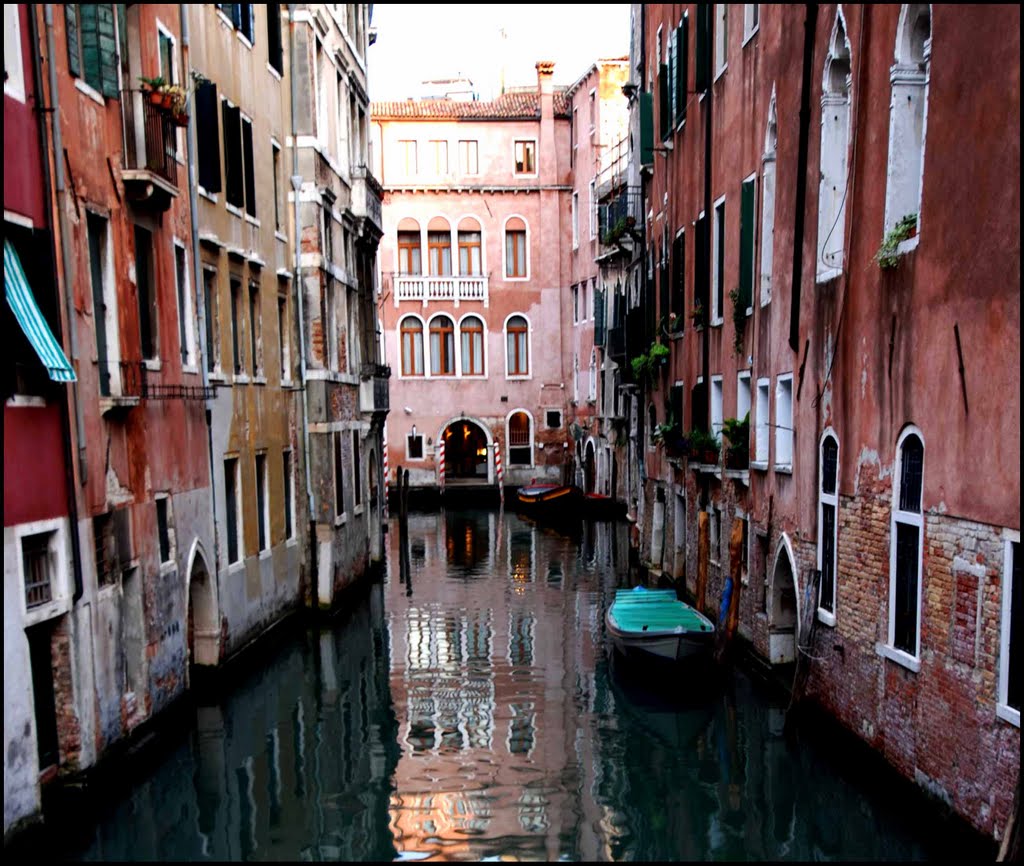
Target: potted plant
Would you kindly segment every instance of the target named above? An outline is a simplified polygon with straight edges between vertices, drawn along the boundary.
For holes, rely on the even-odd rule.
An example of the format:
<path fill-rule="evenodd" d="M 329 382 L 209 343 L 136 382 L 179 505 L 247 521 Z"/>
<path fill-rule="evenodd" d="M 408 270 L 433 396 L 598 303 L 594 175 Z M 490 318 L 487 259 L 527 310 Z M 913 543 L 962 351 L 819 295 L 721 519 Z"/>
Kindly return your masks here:
<path fill-rule="evenodd" d="M 649 349 L 648 355 L 652 372 L 654 368 L 665 366 L 668 362 L 670 351 L 668 347 L 660 343 L 655 342 Z"/>
<path fill-rule="evenodd" d="M 917 221 L 917 213 L 904 215 L 886 235 L 881 246 L 873 258 L 882 269 L 892 269 L 896 267 L 899 259 L 898 248 L 901 242 L 916 235 Z"/>
<path fill-rule="evenodd" d="M 726 453 L 726 468 L 733 469 L 747 469 L 749 462 L 749 411 L 743 419 L 729 418 L 723 422 L 723 435 L 729 440 L 729 446 Z"/>
<path fill-rule="evenodd" d="M 704 430 L 693 429 L 685 437 L 689 444 L 689 453 L 696 461 L 706 464 L 718 464 L 719 446 L 718 438 Z"/>
<path fill-rule="evenodd" d="M 166 85 L 165 80 L 161 77 L 155 77 L 151 78 L 144 76 L 139 76 L 139 80 L 143 86 L 144 92 L 148 93 L 151 102 L 159 107 L 169 107 L 169 99 L 164 96 L 163 89 Z"/>
<path fill-rule="evenodd" d="M 690 314 L 690 317 L 696 328 L 701 328 L 704 324 L 704 313 L 703 306 L 699 303 L 697 303 L 692 310 Z"/>
<path fill-rule="evenodd" d="M 746 306 L 742 298 L 739 287 L 736 287 L 729 292 L 729 296 L 732 303 L 734 331 L 733 342 L 734 353 L 738 356 L 741 356 L 743 352 L 743 343 L 747 317 Z"/>

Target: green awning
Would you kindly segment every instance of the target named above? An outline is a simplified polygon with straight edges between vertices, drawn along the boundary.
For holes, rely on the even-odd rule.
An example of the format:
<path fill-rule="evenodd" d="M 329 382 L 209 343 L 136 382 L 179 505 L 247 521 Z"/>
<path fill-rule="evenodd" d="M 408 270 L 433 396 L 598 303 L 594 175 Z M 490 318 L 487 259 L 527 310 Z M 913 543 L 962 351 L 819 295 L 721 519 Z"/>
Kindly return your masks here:
<path fill-rule="evenodd" d="M 23 330 L 53 381 L 71 382 L 76 380 L 75 372 L 41 313 L 27 281 L 17 253 L 9 240 L 5 238 L 4 265 L 4 278 L 6 299 Z"/>

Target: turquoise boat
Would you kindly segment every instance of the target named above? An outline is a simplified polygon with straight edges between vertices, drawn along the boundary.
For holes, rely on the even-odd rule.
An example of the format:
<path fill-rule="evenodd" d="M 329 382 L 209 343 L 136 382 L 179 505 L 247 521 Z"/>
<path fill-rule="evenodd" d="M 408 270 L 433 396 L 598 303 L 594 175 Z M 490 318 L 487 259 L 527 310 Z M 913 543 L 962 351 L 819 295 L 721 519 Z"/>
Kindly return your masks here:
<path fill-rule="evenodd" d="M 630 590 L 616 590 L 615 599 L 606 614 L 606 625 L 616 647 L 624 656 L 644 654 L 672 661 L 678 661 L 707 653 L 713 646 L 715 627 L 709 619 L 692 607 L 677 599 L 675 590 L 653 590 L 638 586 Z"/>

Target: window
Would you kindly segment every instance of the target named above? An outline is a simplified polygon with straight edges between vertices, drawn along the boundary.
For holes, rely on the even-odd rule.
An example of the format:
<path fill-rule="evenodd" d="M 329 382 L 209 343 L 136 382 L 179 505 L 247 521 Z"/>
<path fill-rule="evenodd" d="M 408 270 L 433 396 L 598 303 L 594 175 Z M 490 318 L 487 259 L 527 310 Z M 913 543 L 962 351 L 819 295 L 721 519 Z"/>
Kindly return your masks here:
<path fill-rule="evenodd" d="M 695 47 L 695 89 L 699 92 L 705 91 L 710 83 L 710 77 L 711 55 L 709 51 L 711 30 L 711 18 L 712 8 L 711 4 L 697 4 L 697 13 Z"/>
<path fill-rule="evenodd" d="M 578 108 L 573 107 L 571 121 L 571 142 L 572 146 L 570 154 L 570 167 L 576 165 L 578 145 L 578 130 L 579 126 L 578 113 Z"/>
<path fill-rule="evenodd" d="M 143 358 L 147 360 L 155 360 L 159 358 L 159 345 L 158 324 L 159 318 L 156 288 L 154 277 L 152 255 L 152 234 L 140 226 L 134 225 L 136 286 L 138 293 L 140 338 Z"/>
<path fill-rule="evenodd" d="M 240 558 L 241 534 L 240 516 L 238 510 L 238 503 L 240 499 L 238 468 L 238 458 L 229 458 L 224 461 L 225 502 L 226 510 L 227 550 L 229 565 L 238 562 Z"/>
<path fill-rule="evenodd" d="M 759 4 L 744 4 L 744 44 L 756 32 L 759 26 Z"/>
<path fill-rule="evenodd" d="M 507 376 L 529 376 L 528 335 L 528 327 L 526 319 L 518 314 L 508 318 L 506 325 L 507 345 Z"/>
<path fill-rule="evenodd" d="M 711 432 L 716 438 L 720 437 L 723 426 L 723 385 L 721 376 L 711 376 Z"/>
<path fill-rule="evenodd" d="M 652 402 L 648 408 L 647 441 L 647 448 L 654 449 L 657 444 L 654 437 L 658 423 L 656 408 Z"/>
<path fill-rule="evenodd" d="M 328 81 L 333 68 L 329 60 L 325 59 L 322 42 L 319 38 L 315 38 L 315 46 L 313 72 L 313 93 L 316 122 L 316 134 L 318 142 L 326 152 L 328 144 Z"/>
<path fill-rule="evenodd" d="M 890 72 L 891 87 L 889 144 L 884 233 L 890 232 L 903 217 L 915 214 L 920 224 L 922 169 L 926 132 L 928 87 L 930 74 L 931 32 L 930 8 L 928 4 L 901 5 L 895 50 L 895 63 Z"/>
<path fill-rule="evenodd" d="M 412 460 L 418 460 L 423 459 L 423 435 L 415 432 L 415 426 L 412 432 L 407 436 L 406 458 Z"/>
<path fill-rule="evenodd" d="M 267 12 L 267 31 L 268 53 L 268 63 L 279 75 L 283 75 L 283 61 L 281 15 L 280 4 L 269 4 L 266 6 Z"/>
<path fill-rule="evenodd" d="M 90 263 L 90 272 L 93 304 L 94 326 L 97 350 L 97 361 L 101 396 L 109 396 L 120 391 L 120 378 L 116 360 L 119 356 L 117 301 L 112 265 L 110 261 L 108 226 L 107 220 L 87 210 L 86 216 Z M 16 12 L 19 7 L 12 5 Z"/>
<path fill-rule="evenodd" d="M 459 271 L 460 275 L 469 276 L 482 276 L 482 263 L 481 252 L 482 236 L 478 222 L 471 218 L 465 218 L 459 225 L 458 237 Z"/>
<path fill-rule="evenodd" d="M 195 365 L 195 340 L 192 321 L 191 298 L 189 290 L 188 270 L 185 247 L 175 243 L 174 246 L 178 315 L 179 337 L 181 360 L 183 367 Z"/>
<path fill-rule="evenodd" d="M 506 278 L 519 279 L 526 278 L 528 273 L 526 224 L 521 218 L 513 217 L 507 221 L 505 228 L 506 248 Z"/>
<path fill-rule="evenodd" d="M 266 467 L 266 453 L 257 453 L 255 457 L 255 477 L 257 501 L 258 548 L 261 552 L 269 549 L 269 539 L 270 533 L 269 529 L 268 482 Z"/>
<path fill-rule="evenodd" d="M 776 386 L 775 451 L 775 469 L 791 470 L 793 459 L 792 373 L 778 377 Z"/>
<path fill-rule="evenodd" d="M 337 431 L 332 434 L 333 442 L 333 467 L 335 504 L 335 515 L 337 520 L 343 516 L 345 511 L 344 500 L 344 471 L 342 437 L 342 432 Z"/>
<path fill-rule="evenodd" d="M 423 326 L 420 320 L 411 316 L 406 316 L 400 323 L 401 367 L 403 376 L 420 376 L 424 375 L 423 362 Z"/>
<path fill-rule="evenodd" d="M 676 31 L 677 58 L 675 83 L 676 103 L 675 121 L 677 125 L 685 120 L 687 101 L 689 97 L 688 71 L 689 59 L 688 49 L 689 37 L 689 21 L 688 12 L 684 12 Z"/>
<path fill-rule="evenodd" d="M 448 316 L 440 315 L 431 320 L 430 330 L 431 375 L 438 376 L 454 375 L 455 371 L 454 356 L 454 326 L 452 321 Z"/>
<path fill-rule="evenodd" d="M 116 6 L 109 4 L 65 4 L 65 29 L 69 71 L 73 76 L 82 78 L 86 84 L 105 97 L 119 98 L 119 69 L 120 61 L 115 13 Z"/>
<path fill-rule="evenodd" d="M 5 66 L 4 93 L 20 102 L 25 103 L 24 70 L 20 16 L 20 4 L 4 4 L 5 32 L 4 46 Z"/>
<path fill-rule="evenodd" d="M 463 319 L 460 327 L 461 341 L 462 375 L 484 375 L 484 339 L 483 324 L 480 318 L 472 315 Z"/>
<path fill-rule="evenodd" d="M 596 180 L 591 180 L 589 184 L 589 198 L 588 202 L 589 224 L 589 236 L 593 241 L 597 236 L 596 205 Z"/>
<path fill-rule="evenodd" d="M 597 390 L 597 373 L 596 350 L 592 350 L 591 355 L 589 369 L 588 392 L 588 400 L 592 402 L 596 402 Z"/>
<path fill-rule="evenodd" d="M 256 281 L 250 281 L 249 288 L 249 323 L 251 356 L 254 375 L 259 376 L 263 374 L 262 331 L 262 311 L 260 306 L 259 285 Z"/>
<path fill-rule="evenodd" d="M 415 221 L 407 218 L 400 223 L 397 239 L 398 243 L 398 271 L 400 275 L 418 275 L 422 274 L 421 265 L 421 238 L 419 226 Z"/>
<path fill-rule="evenodd" d="M 219 309 L 217 283 L 217 271 L 205 265 L 203 269 L 204 293 L 204 306 L 206 329 L 207 350 L 206 364 L 208 373 L 219 373 L 221 369 L 220 340 Z"/>
<path fill-rule="evenodd" d="M 580 322 L 579 311 L 579 289 L 578 285 L 573 285 L 571 289 L 573 309 L 573 320 L 574 324 Z"/>
<path fill-rule="evenodd" d="M 721 510 L 716 506 L 709 509 L 709 559 L 713 562 L 717 563 L 720 559 L 721 549 Z"/>
<path fill-rule="evenodd" d="M 1024 601 L 1021 597 L 1022 587 L 1019 553 L 1019 531 L 1004 531 L 1004 567 L 1002 585 L 1002 612 L 997 715 L 1020 727 L 1020 717 L 1022 682 L 1019 612 Z M 1012 610 L 1018 610 L 1018 615 L 1014 615 Z"/>
<path fill-rule="evenodd" d="M 461 170 L 463 174 L 470 175 L 475 175 L 479 173 L 478 149 L 478 141 L 474 140 L 460 140 L 459 145 Z"/>
<path fill-rule="evenodd" d="M 829 430 L 822 437 L 820 448 L 818 535 L 817 566 L 821 574 L 819 596 L 819 618 L 831 625 L 835 624 L 835 609 L 837 562 L 838 472 L 838 440 Z"/>
<path fill-rule="evenodd" d="M 669 133 L 673 125 L 673 120 L 677 116 L 679 95 L 676 85 L 678 78 L 678 31 L 674 28 L 670 28 L 668 42 L 668 58 L 666 66 L 666 87 L 668 91 L 668 103 L 665 120 L 665 127 Z"/>
<path fill-rule="evenodd" d="M 444 176 L 448 174 L 448 143 L 444 140 L 432 140 L 428 142 L 431 155 L 434 173 L 439 176 Z"/>
<path fill-rule="evenodd" d="M 535 155 L 536 142 L 531 140 L 518 140 L 514 142 L 515 156 L 515 174 L 532 174 L 536 172 Z"/>
<path fill-rule="evenodd" d="M 288 315 L 287 297 L 283 294 L 278 294 L 278 324 L 280 368 L 281 382 L 289 382 L 291 378 L 290 335 L 290 327 Z"/>
<path fill-rule="evenodd" d="M 736 418 L 741 421 L 749 414 L 751 407 L 751 375 L 749 371 L 742 371 L 737 374 L 737 399 Z"/>
<path fill-rule="evenodd" d="M 727 65 L 728 29 L 728 4 L 715 4 L 715 23 L 714 27 L 715 39 L 715 71 L 716 77 L 722 73 Z"/>
<path fill-rule="evenodd" d="M 295 495 L 293 459 L 291 450 L 286 449 L 282 452 L 283 466 L 285 535 L 287 540 L 293 539 L 294 534 Z"/>
<path fill-rule="evenodd" d="M 249 216 L 255 218 L 257 214 L 256 205 L 255 176 L 254 156 L 252 123 L 248 118 L 242 117 L 241 120 L 244 169 L 245 210 Z"/>
<path fill-rule="evenodd" d="M 848 159 L 851 94 L 851 54 L 841 10 L 838 11 L 830 38 L 824 71 L 820 148 L 820 177 L 818 203 L 818 222 L 816 276 L 818 283 L 838 277 L 843 265 L 845 226 L 845 211 L 848 177 Z"/>
<path fill-rule="evenodd" d="M 26 609 L 31 609 L 52 601 L 54 596 L 52 581 L 55 574 L 55 559 L 52 544 L 55 535 L 54 531 L 22 536 L 21 542 L 22 559 L 24 580 Z"/>
<path fill-rule="evenodd" d="M 922 439 L 914 427 L 908 427 L 901 435 L 897 444 L 891 525 L 889 617 L 888 643 L 890 647 L 915 660 L 919 657 L 920 596 L 920 580 L 924 524 L 922 504 L 924 447 Z"/>
<path fill-rule="evenodd" d="M 561 427 L 562 419 L 560 410 L 548 410 L 546 413 L 546 424 L 549 429 L 557 429 Z"/>
<path fill-rule="evenodd" d="M 760 302 L 762 307 L 771 302 L 774 232 L 775 208 L 775 171 L 777 140 L 777 123 L 774 84 L 769 107 L 769 116 L 765 136 L 765 151 L 762 159 L 761 246 L 760 281 Z"/>
<path fill-rule="evenodd" d="M 252 218 L 256 217 L 256 203 L 254 158 L 252 124 L 250 119 L 242 116 L 240 109 L 226 100 L 222 104 L 222 121 L 224 129 L 224 156 L 226 183 L 225 197 L 227 204 L 240 210 L 244 208 L 245 212 Z"/>
<path fill-rule="evenodd" d="M 354 505 L 358 507 L 362 501 L 360 442 L 359 431 L 355 429 L 352 432 L 352 454 L 353 476 Z"/>
<path fill-rule="evenodd" d="M 414 140 L 399 140 L 398 144 L 399 148 L 401 162 L 400 162 L 403 172 L 406 177 L 413 177 L 418 173 L 417 158 L 417 142 Z"/>
<path fill-rule="evenodd" d="M 158 24 L 157 27 L 159 75 L 169 85 L 178 84 L 177 67 L 175 53 L 175 39 Z"/>
<path fill-rule="evenodd" d="M 198 168 L 198 184 L 202 191 L 212 196 L 222 190 L 219 142 L 220 138 L 217 111 L 218 99 L 216 85 L 208 79 L 196 84 L 193 96 L 196 121 L 197 158 Z M 227 156 L 227 144 L 225 140 L 225 153 Z M 225 102 L 225 119 L 227 105 Z"/>
<path fill-rule="evenodd" d="M 510 415 L 508 421 L 508 465 L 530 466 L 533 462 L 533 453 L 531 429 L 531 419 L 525 411 L 519 410 Z"/>
<path fill-rule="evenodd" d="M 739 302 L 742 310 L 748 315 L 752 312 L 752 298 L 755 268 L 755 250 L 756 246 L 755 231 L 756 175 L 752 175 L 743 181 L 741 189 L 740 232 Z"/>
<path fill-rule="evenodd" d="M 755 461 L 764 467 L 768 464 L 769 456 L 770 406 L 770 380 L 766 378 L 757 380 L 757 394 L 755 440 Z"/>
<path fill-rule="evenodd" d="M 231 325 L 233 365 L 235 375 L 245 374 L 244 353 L 242 342 L 242 335 L 240 329 L 242 319 L 240 310 L 242 302 L 241 293 L 241 281 L 233 276 L 230 281 L 231 297 Z"/>
<path fill-rule="evenodd" d="M 324 338 L 326 342 L 324 356 L 328 369 L 336 371 L 340 369 L 341 355 L 339 324 L 339 289 L 333 278 L 328 278 L 326 286 L 326 299 L 327 303 L 326 322 L 324 329 Z"/>
<path fill-rule="evenodd" d="M 684 232 L 680 231 L 673 240 L 671 268 L 672 278 L 672 286 L 670 302 L 670 313 L 676 317 L 675 321 L 670 330 L 677 333 L 684 329 L 684 313 L 686 282 L 686 237 Z"/>
<path fill-rule="evenodd" d="M 714 205 L 713 249 L 711 291 L 712 299 L 711 324 L 721 324 L 724 319 L 724 290 L 725 278 L 724 274 L 725 256 L 725 196 Z"/>
<path fill-rule="evenodd" d="M 281 147 L 272 141 L 272 160 L 275 230 L 279 232 L 283 229 L 282 216 L 282 212 L 280 200 Z"/>
<path fill-rule="evenodd" d="M 452 272 L 451 249 L 451 235 L 450 228 L 444 219 L 439 217 L 431 220 L 428 229 L 428 250 L 429 274 L 436 276 L 450 276 Z"/>
<path fill-rule="evenodd" d="M 571 202 L 572 239 L 572 244 L 574 249 L 578 248 L 579 244 L 579 196 L 577 192 L 573 192 Z"/>

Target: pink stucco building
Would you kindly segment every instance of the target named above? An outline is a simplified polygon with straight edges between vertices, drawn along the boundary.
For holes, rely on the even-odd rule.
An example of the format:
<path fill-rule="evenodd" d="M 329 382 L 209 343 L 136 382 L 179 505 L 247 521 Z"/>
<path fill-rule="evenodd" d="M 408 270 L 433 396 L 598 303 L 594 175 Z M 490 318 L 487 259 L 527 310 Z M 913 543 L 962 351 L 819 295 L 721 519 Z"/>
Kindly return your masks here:
<path fill-rule="evenodd" d="M 392 474 L 398 464 L 409 469 L 412 486 L 431 487 L 440 484 L 442 442 L 446 484 L 496 485 L 495 445 L 500 447 L 506 485 L 542 479 L 561 480 L 570 445 L 566 419 L 568 371 L 561 327 L 568 299 L 571 235 L 570 111 L 564 90 L 552 86 L 553 63 L 537 63 L 537 87 L 510 91 L 492 101 L 429 100 L 375 103 L 372 107 L 375 167 L 384 190 L 380 299 L 386 356 L 392 368 L 391 411 L 387 433 Z"/>

